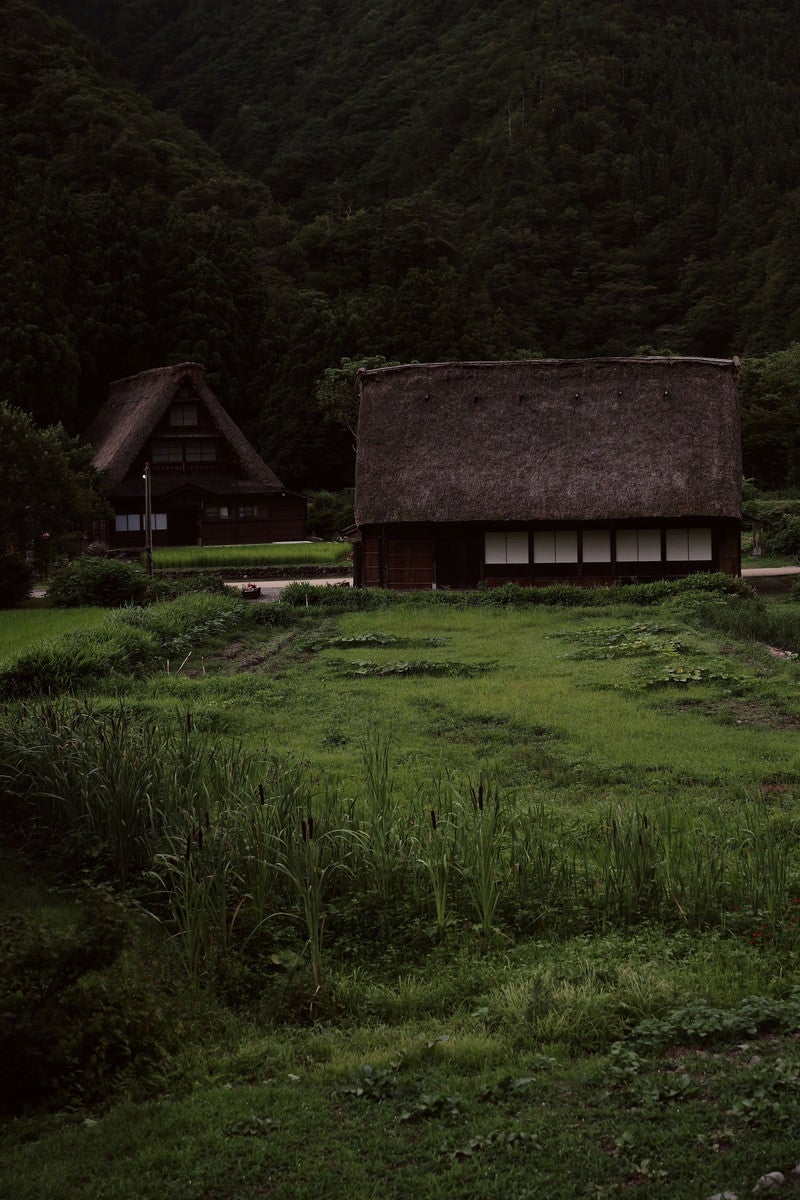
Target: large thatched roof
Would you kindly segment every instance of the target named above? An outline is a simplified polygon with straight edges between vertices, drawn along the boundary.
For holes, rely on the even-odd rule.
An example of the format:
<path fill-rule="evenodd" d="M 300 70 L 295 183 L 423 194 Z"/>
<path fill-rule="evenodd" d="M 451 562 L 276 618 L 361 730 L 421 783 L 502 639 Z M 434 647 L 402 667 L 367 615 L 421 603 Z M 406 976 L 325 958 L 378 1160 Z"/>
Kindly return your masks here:
<path fill-rule="evenodd" d="M 227 413 L 205 381 L 203 369 L 199 364 L 188 362 L 146 371 L 111 384 L 108 399 L 87 432 L 95 450 L 93 462 L 97 470 L 103 473 L 107 489 L 114 490 L 125 479 L 155 427 L 163 416 L 182 384 L 187 381 L 196 391 L 199 400 L 206 408 L 215 426 L 235 452 L 240 468 L 237 487 L 241 490 L 263 491 L 284 490 L 281 482 L 248 441 Z"/>
<path fill-rule="evenodd" d="M 384 368 L 361 372 L 356 483 L 356 519 L 359 525 L 393 522 L 674 518 L 695 517 L 740 517 L 741 456 L 737 385 L 738 362 L 693 358 L 632 358 L 426 364 Z"/>

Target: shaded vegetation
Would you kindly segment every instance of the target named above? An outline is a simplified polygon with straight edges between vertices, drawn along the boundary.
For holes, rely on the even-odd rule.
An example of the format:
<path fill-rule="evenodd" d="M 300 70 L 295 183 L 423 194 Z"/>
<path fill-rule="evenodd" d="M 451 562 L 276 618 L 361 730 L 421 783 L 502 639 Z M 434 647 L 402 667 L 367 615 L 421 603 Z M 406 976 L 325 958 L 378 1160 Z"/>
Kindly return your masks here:
<path fill-rule="evenodd" d="M 338 387 L 356 362 L 664 352 L 744 356 L 745 471 L 763 488 L 796 483 L 797 344 L 796 211 L 800 182 L 796 42 L 788 6 L 759 7 L 748 0 L 673 8 L 662 23 L 630 4 L 502 2 L 501 7 L 373 4 L 239 5 L 236 17 L 195 0 L 107 4 L 51 0 L 48 7 L 73 19 L 94 42 L 26 0 L 11 0 L 3 7 L 3 330 L 0 371 L 7 397 L 46 424 L 60 418 L 72 432 L 85 429 L 112 379 L 164 362 L 198 359 L 232 415 L 289 485 L 335 489 L 352 484 L 352 436 L 327 418 L 352 407 Z"/>

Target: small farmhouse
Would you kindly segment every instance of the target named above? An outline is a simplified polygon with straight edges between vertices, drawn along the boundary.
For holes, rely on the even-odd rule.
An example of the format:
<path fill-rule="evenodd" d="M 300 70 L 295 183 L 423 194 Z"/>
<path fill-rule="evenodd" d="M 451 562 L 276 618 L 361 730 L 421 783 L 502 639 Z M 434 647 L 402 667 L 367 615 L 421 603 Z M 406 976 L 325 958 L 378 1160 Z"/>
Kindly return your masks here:
<path fill-rule="evenodd" d="M 738 360 L 641 357 L 627 358 L 426 364 L 391 367 L 361 372 L 356 483 L 356 585 L 402 589 L 473 588 L 477 585 L 574 583 L 588 585 L 679 577 L 698 571 L 740 572 L 741 458 L 738 400 Z"/>
<path fill-rule="evenodd" d="M 193 362 L 146 371 L 111 384 L 109 397 L 87 433 L 95 449 L 93 463 L 102 476 L 115 517 L 92 523 L 91 540 L 117 548 L 139 548 L 145 540 L 145 466 L 149 463 L 151 476 L 151 531 L 154 545 L 239 544 L 297 540 L 305 536 L 306 502 L 303 496 L 287 490 L 234 423 L 205 381 L 203 368 Z"/>

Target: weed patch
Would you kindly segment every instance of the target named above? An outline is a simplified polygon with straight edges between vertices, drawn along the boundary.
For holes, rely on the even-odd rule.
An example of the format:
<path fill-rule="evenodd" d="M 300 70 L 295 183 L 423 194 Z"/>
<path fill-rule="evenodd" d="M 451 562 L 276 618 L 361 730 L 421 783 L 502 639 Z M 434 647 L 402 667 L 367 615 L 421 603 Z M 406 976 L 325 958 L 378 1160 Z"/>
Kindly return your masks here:
<path fill-rule="evenodd" d="M 372 678 L 425 676 L 437 678 L 474 678 L 496 669 L 497 663 L 467 663 L 455 661 L 416 660 L 385 663 L 368 660 L 330 660 L 329 664 L 332 671 L 344 677 L 357 678 Z"/>

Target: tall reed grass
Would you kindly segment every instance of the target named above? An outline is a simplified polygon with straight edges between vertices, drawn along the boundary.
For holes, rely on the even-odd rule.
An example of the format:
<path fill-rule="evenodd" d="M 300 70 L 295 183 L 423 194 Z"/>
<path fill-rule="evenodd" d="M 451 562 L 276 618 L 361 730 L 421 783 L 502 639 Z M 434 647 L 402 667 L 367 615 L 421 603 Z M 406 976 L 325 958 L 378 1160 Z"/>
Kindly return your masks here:
<path fill-rule="evenodd" d="M 346 795 L 296 761 L 276 758 L 200 732 L 189 715 L 166 725 L 136 719 L 121 705 L 110 710 L 64 701 L 19 705 L 0 713 L 0 784 L 6 797 L 5 822 L 14 835 L 73 870 L 82 868 L 134 892 L 171 932 L 190 974 L 202 974 L 227 953 L 279 953 L 296 927 L 308 956 L 314 989 L 324 984 L 324 955 L 344 946 L 403 943 L 442 937 L 449 925 L 475 930 L 482 946 L 502 935 L 566 936 L 657 923 L 667 929 L 717 929 L 731 936 L 769 939 L 794 947 L 800 937 L 793 905 L 800 892 L 798 838 L 759 801 L 728 807 L 701 821 L 681 799 L 648 810 L 643 804 L 578 819 L 481 784 L 470 786 L 445 778 L 421 781 L 396 774 L 390 742 L 372 734 L 362 745 L 362 784 Z"/>
<path fill-rule="evenodd" d="M 695 608 L 693 614 L 695 620 L 707 627 L 746 641 L 760 642 L 800 655 L 800 603 L 770 604 L 757 597 L 733 599 L 718 597 L 700 602 Z"/>

